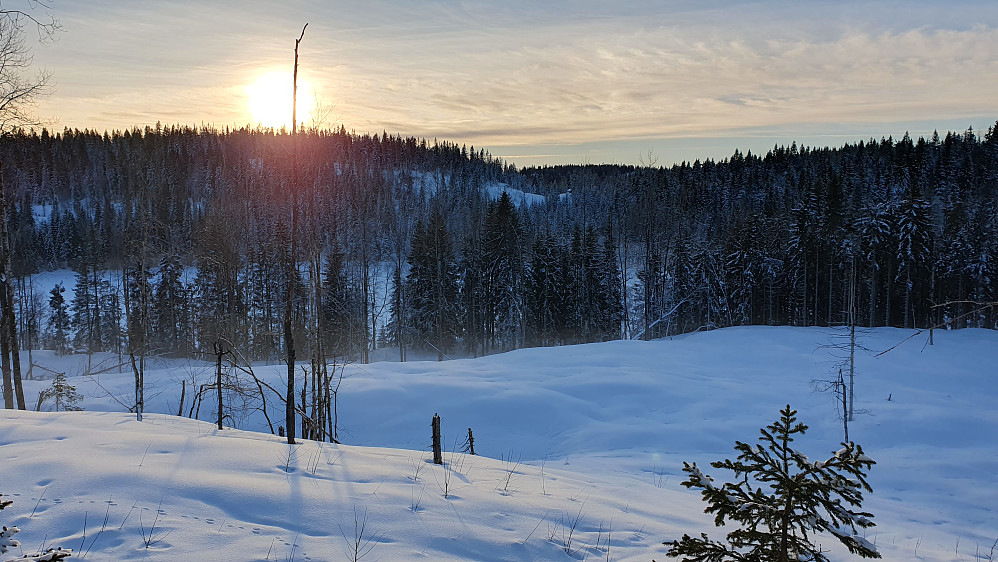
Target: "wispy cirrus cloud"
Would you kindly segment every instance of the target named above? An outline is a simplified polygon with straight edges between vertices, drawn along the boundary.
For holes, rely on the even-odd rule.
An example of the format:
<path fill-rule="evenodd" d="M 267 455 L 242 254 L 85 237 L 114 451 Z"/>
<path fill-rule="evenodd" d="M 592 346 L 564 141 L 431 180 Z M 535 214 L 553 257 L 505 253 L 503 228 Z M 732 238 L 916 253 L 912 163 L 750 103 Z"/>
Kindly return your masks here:
<path fill-rule="evenodd" d="M 38 51 L 38 58 L 55 74 L 58 92 L 39 107 L 75 127 L 123 128 L 155 121 L 244 125 L 248 120 L 244 88 L 266 70 L 289 67 L 293 41 L 305 20 L 311 24 L 302 47 L 302 74 L 333 109 L 332 116 L 353 130 L 394 132 L 498 147 L 634 143 L 642 140 L 745 136 L 748 131 L 787 131 L 798 125 L 802 135 L 819 135 L 852 123 L 858 134 L 926 120 L 978 120 L 994 112 L 994 93 L 998 87 L 998 6 L 989 1 L 943 5 L 935 2 L 629 2 L 619 6 L 593 2 L 436 2 L 292 3 L 277 8 L 270 2 L 222 2 L 203 7 L 185 0 L 122 5 L 111 2 L 71 3 L 63 18 L 67 31 L 57 44 Z"/>

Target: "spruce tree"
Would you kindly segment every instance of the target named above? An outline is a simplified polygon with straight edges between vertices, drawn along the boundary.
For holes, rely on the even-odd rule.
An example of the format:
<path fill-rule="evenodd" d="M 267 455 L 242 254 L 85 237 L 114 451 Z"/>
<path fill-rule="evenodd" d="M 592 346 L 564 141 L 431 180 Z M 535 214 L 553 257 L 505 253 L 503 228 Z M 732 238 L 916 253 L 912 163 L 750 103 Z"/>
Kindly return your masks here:
<path fill-rule="evenodd" d="M 409 259 L 410 269 L 406 282 L 409 288 L 410 305 L 408 310 L 411 315 L 408 324 L 413 328 L 416 338 L 413 343 L 415 347 L 429 348 L 437 352 L 439 361 L 454 348 L 458 326 L 459 311 L 457 266 L 445 220 L 439 209 L 434 209 L 425 228 L 420 222 L 416 225 Z"/>
<path fill-rule="evenodd" d="M 679 540 L 664 542 L 670 548 L 668 555 L 692 562 L 718 562 L 726 560 L 769 562 L 809 561 L 829 562 L 821 548 L 813 543 L 812 534 L 828 533 L 834 536 L 852 553 L 864 558 L 881 558 L 875 546 L 857 533 L 857 528 L 873 527 L 872 514 L 855 510 L 861 506 L 863 491 L 872 492 L 864 474 L 875 462 L 864 454 L 861 447 L 849 442 L 824 461 L 812 461 L 790 446 L 796 435 L 805 433 L 807 426 L 797 421 L 796 412 L 787 405 L 776 422 L 761 430 L 760 444 L 753 446 L 736 440 L 737 459 L 711 462 L 712 467 L 734 471 L 734 482 L 719 486 L 695 464 L 684 463 L 684 471 L 690 476 L 682 484 L 688 488 L 702 490 L 702 498 L 709 504 L 704 513 L 715 513 L 715 525 L 720 526 L 730 521 L 739 527 L 726 535 L 727 542 L 713 541 L 704 533 L 696 538 L 685 535 Z"/>
<path fill-rule="evenodd" d="M 569 272 L 568 267 L 568 253 L 553 237 L 541 236 L 536 239 L 532 251 L 532 257 L 525 284 L 526 295 L 525 299 L 526 323 L 530 337 L 527 344 L 542 346 L 553 345 L 564 342 L 568 303 Z"/>
<path fill-rule="evenodd" d="M 323 347 L 334 356 L 349 355 L 354 350 L 352 345 L 363 339 L 363 324 L 365 312 L 365 305 L 361 290 L 347 275 L 345 256 L 337 244 L 329 250 L 324 269 L 321 300 L 323 335 L 326 340 Z M 400 295 L 396 295 L 395 304 L 405 299 Z M 393 306 L 393 314 L 397 313 Z"/>
<path fill-rule="evenodd" d="M 54 399 L 53 411 L 79 411 L 84 409 L 76 404 L 83 398 L 77 391 L 75 386 L 68 383 L 65 373 L 57 373 L 50 386 L 40 392 L 38 406 L 40 410 L 41 405 L 50 399 Z"/>
<path fill-rule="evenodd" d="M 67 304 L 63 295 L 65 289 L 61 282 L 51 289 L 49 303 L 52 313 L 49 322 L 49 339 L 50 347 L 55 351 L 56 355 L 65 355 L 69 353 L 68 336 L 68 331 L 70 327 L 70 319 Z"/>
<path fill-rule="evenodd" d="M 152 317 L 154 342 L 159 349 L 169 353 L 185 352 L 188 339 L 189 320 L 184 315 L 187 299 L 187 292 L 182 279 L 184 271 L 179 257 L 174 251 L 164 255 L 160 261 L 159 279 L 152 297 Z"/>
<path fill-rule="evenodd" d="M 99 344 L 100 338 L 99 334 L 100 324 L 94 310 L 96 299 L 89 268 L 77 270 L 74 295 L 70 306 L 71 316 L 71 322 L 74 332 L 73 345 L 76 350 L 86 349 L 89 354 L 99 350 Z"/>
<path fill-rule="evenodd" d="M 621 278 L 617 263 L 616 248 L 612 229 L 608 223 L 605 232 L 603 242 L 598 258 L 597 273 L 599 285 L 597 293 L 598 298 L 595 313 L 596 330 L 601 341 L 615 340 L 621 337 L 621 323 L 623 316 Z"/>
<path fill-rule="evenodd" d="M 484 319 L 486 336 L 489 346 L 503 351 L 518 347 L 522 340 L 523 292 L 524 278 L 523 231 L 519 215 L 508 193 L 504 191 L 499 200 L 489 206 L 485 225 L 483 267 L 486 306 Z"/>

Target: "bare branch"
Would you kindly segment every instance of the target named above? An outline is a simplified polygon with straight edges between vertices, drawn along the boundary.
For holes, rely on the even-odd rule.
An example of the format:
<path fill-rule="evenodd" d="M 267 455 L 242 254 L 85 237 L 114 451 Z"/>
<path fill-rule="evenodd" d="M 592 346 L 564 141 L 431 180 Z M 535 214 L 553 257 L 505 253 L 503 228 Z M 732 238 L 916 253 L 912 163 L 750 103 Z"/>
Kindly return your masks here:
<path fill-rule="evenodd" d="M 874 355 L 874 357 L 878 357 L 887 353 L 898 347 L 905 342 L 918 336 L 926 331 L 943 328 L 968 316 L 979 313 L 984 310 L 998 306 L 998 301 L 988 302 L 964 301 L 949 301 L 933 306 L 933 308 L 957 304 L 966 304 L 968 303 L 977 305 L 978 307 L 968 312 L 942 322 L 928 328 L 919 330 L 887 349 Z"/>
<path fill-rule="evenodd" d="M 29 0 L 25 10 L 0 8 L 0 133 L 13 130 L 18 127 L 41 125 L 41 121 L 33 116 L 34 103 L 38 97 L 49 93 L 50 74 L 43 70 L 31 77 L 26 74 L 33 61 L 30 50 L 25 41 L 25 27 L 34 24 L 40 42 L 54 39 L 55 35 L 61 28 L 58 21 L 48 13 L 49 4 L 38 0 Z M 44 12 L 45 17 L 39 16 L 38 11 Z"/>

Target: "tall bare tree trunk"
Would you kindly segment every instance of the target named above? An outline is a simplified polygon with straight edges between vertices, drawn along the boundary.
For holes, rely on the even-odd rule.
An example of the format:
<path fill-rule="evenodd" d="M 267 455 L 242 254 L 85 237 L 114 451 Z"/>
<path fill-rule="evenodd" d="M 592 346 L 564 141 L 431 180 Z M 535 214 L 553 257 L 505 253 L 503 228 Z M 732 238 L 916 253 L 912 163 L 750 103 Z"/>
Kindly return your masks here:
<path fill-rule="evenodd" d="M 286 432 L 288 444 L 295 444 L 295 362 L 296 356 L 292 323 L 297 267 L 297 236 L 299 175 L 298 170 L 297 115 L 296 111 L 298 60 L 298 49 L 308 24 L 306 23 L 302 30 L 300 37 L 295 41 L 293 77 L 292 126 L 292 160 L 293 174 L 290 241 L 291 247 L 288 262 L 288 286 L 284 322 L 284 335 L 286 351 L 287 371 L 286 418 Z"/>
<path fill-rule="evenodd" d="M 11 367 L 10 362 L 9 340 L 7 336 L 7 332 L 6 326 L 9 316 L 8 314 L 4 313 L 0 320 L 0 354 L 2 354 L 2 367 L 3 383 L 4 405 L 5 409 L 14 409 L 14 398 Z M 3 290 L 0 287 L 0 301 L 5 300 L 2 294 Z"/>
<path fill-rule="evenodd" d="M 24 400 L 19 359 L 19 352 L 12 280 L 12 271 L 11 250 L 8 226 L 8 204 L 6 191 L 2 178 L 2 167 L 0 167 L 0 267 L 0 316 L 0 338 L 3 356 L 2 367 L 3 374 L 5 407 L 13 410 L 15 397 L 18 409 L 25 410 L 26 406 Z"/>
<path fill-rule="evenodd" d="M 854 386 L 855 364 L 856 332 L 856 303 L 857 283 L 856 260 L 853 256 L 849 285 L 848 308 L 848 318 L 850 329 L 849 373 L 848 421 L 854 421 Z M 849 431 L 846 428 L 846 439 Z"/>

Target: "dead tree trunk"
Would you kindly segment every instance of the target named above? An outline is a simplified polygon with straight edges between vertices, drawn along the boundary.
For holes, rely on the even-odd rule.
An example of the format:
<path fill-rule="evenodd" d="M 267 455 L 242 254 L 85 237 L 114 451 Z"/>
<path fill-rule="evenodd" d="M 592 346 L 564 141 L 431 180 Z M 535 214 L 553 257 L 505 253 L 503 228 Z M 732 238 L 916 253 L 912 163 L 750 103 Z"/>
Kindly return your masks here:
<path fill-rule="evenodd" d="M 848 303 L 848 317 L 850 329 L 849 359 L 848 420 L 853 422 L 854 416 L 854 392 L 855 370 L 856 328 L 856 302 L 857 284 L 856 259 L 853 257 L 850 277 Z"/>
<path fill-rule="evenodd" d="M 293 75 L 292 126 L 292 159 L 293 175 L 290 238 L 291 247 L 288 262 L 288 285 L 284 323 L 284 332 L 287 366 L 286 421 L 287 440 L 288 444 L 295 444 L 295 423 L 296 419 L 295 406 L 295 352 L 294 335 L 292 325 L 296 275 L 298 209 L 297 211 L 299 181 L 297 155 L 298 150 L 297 141 L 297 121 L 296 104 L 297 94 L 298 48 L 307 27 L 307 22 L 302 30 L 300 37 L 295 41 Z"/>

